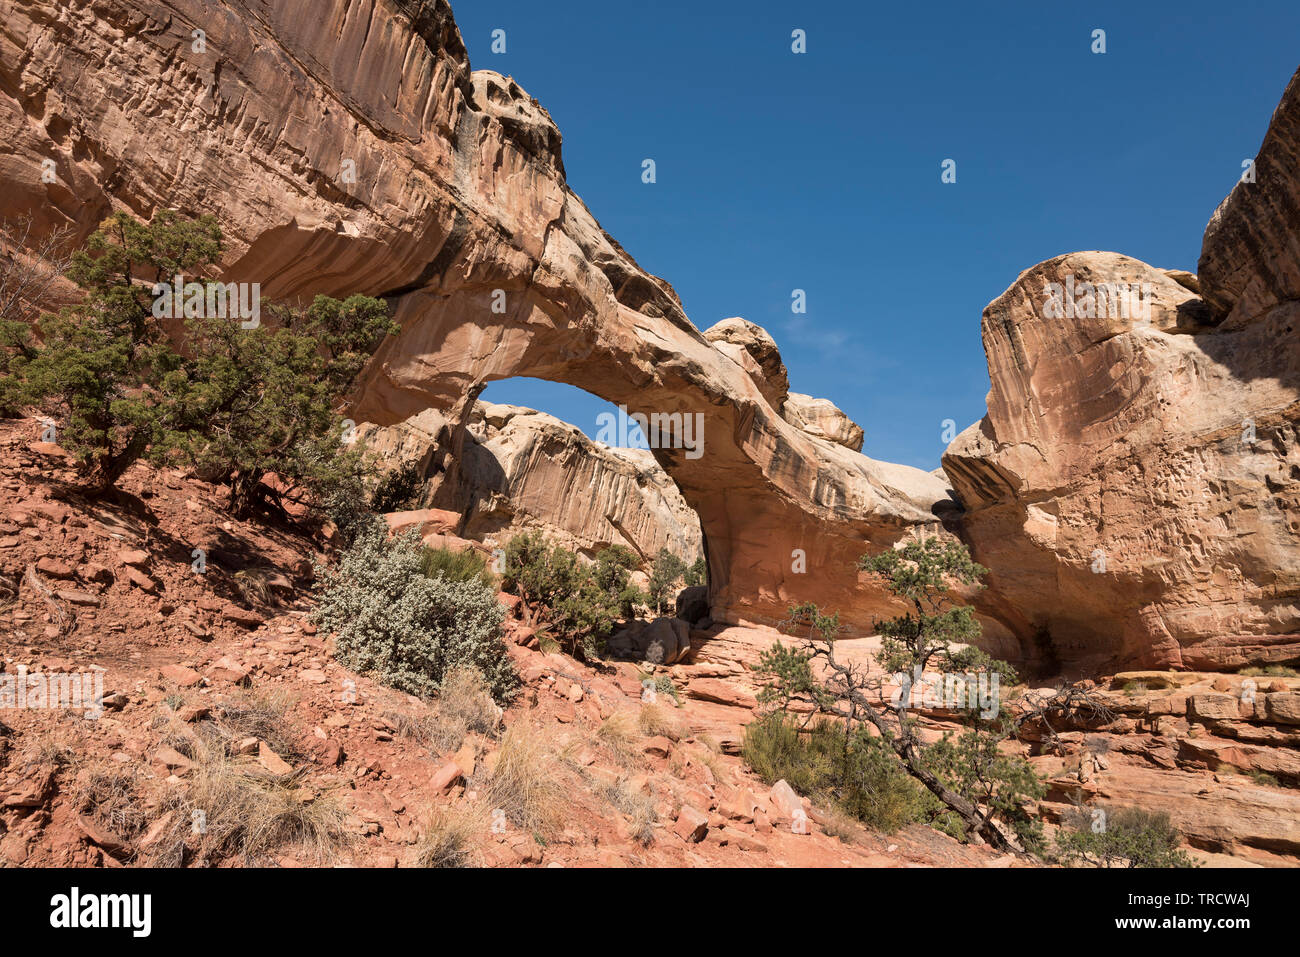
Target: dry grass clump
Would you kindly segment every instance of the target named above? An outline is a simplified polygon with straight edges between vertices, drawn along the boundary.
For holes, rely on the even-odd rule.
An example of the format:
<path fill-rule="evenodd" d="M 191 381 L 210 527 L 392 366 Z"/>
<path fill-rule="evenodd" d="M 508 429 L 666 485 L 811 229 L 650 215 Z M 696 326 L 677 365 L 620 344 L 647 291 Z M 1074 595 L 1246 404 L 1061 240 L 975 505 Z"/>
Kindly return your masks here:
<path fill-rule="evenodd" d="M 489 830 L 488 816 L 485 808 L 480 802 L 461 802 L 445 807 L 436 809 L 432 812 L 418 849 L 417 861 L 420 867 L 439 868 L 461 868 L 482 866 L 483 860 L 476 841 Z"/>
<path fill-rule="evenodd" d="M 60 769 L 78 765 L 78 755 L 84 751 L 85 737 L 77 723 L 85 724 L 84 718 L 73 716 L 73 712 L 59 712 L 50 726 L 24 732 L 17 737 L 11 763 L 20 768 L 30 768 L 44 766 Z"/>
<path fill-rule="evenodd" d="M 690 758 L 708 769 L 712 775 L 715 783 L 729 787 L 732 783 L 731 772 L 722 760 L 720 755 L 706 748 L 690 751 Z"/>
<path fill-rule="evenodd" d="M 391 713 L 384 716 L 395 725 L 399 736 L 410 738 L 440 754 L 459 750 L 469 732 L 491 736 L 495 734 L 499 726 L 502 710 L 492 699 L 489 684 L 479 670 L 470 666 L 456 666 L 447 671 L 436 699 L 425 713 L 414 715 L 407 713 Z"/>
<path fill-rule="evenodd" d="M 301 772 L 278 776 L 265 771 L 252 758 L 227 756 L 216 751 L 206 751 L 183 783 L 165 794 L 160 809 L 168 823 L 146 850 L 145 861 L 152 866 L 210 865 L 236 859 L 245 864 L 266 863 L 272 852 L 292 844 L 316 864 L 332 860 L 347 842 L 344 812 L 328 794 L 320 794 L 301 786 Z"/>
<path fill-rule="evenodd" d="M 603 796 L 612 806 L 626 817 L 630 837 L 643 846 L 647 846 L 653 841 L 658 818 L 653 797 L 632 785 L 629 780 L 622 780 L 603 788 Z"/>
<path fill-rule="evenodd" d="M 191 727 L 180 727 L 174 713 L 163 718 L 165 742 L 194 763 L 177 784 L 165 785 L 159 804 L 159 820 L 164 822 L 141 851 L 142 860 L 153 866 L 211 865 L 236 860 L 245 864 L 266 863 L 273 852 L 291 845 L 316 864 L 331 860 L 347 843 L 344 812 L 330 795 L 304 786 L 305 768 L 278 775 L 263 768 L 254 756 L 239 753 L 241 741 L 257 737 L 290 764 L 300 761 L 285 714 L 291 700 L 287 695 L 244 692 L 213 706 L 211 718 Z"/>
<path fill-rule="evenodd" d="M 487 807 L 503 810 L 508 820 L 524 830 L 545 836 L 553 834 L 561 828 L 568 803 L 568 791 L 558 747 L 550 729 L 521 720 L 513 724 L 502 737 L 494 764 L 482 781 L 481 794 Z"/>
<path fill-rule="evenodd" d="M 636 715 L 627 710 L 620 710 L 613 713 L 603 721 L 596 731 L 595 735 L 598 742 L 603 745 L 616 762 L 625 766 L 635 762 L 640 756 L 639 746 L 642 736 Z"/>
<path fill-rule="evenodd" d="M 91 817 L 128 843 L 132 842 L 148 828 L 149 817 L 141 791 L 141 780 L 135 772 L 115 763 L 105 761 L 79 772 L 73 792 L 73 802 L 78 811 Z"/>
<path fill-rule="evenodd" d="M 641 706 L 638 718 L 638 724 L 643 734 L 650 736 L 663 736 L 675 742 L 685 736 L 685 729 L 675 715 L 665 707 L 656 703 L 644 702 Z"/>
<path fill-rule="evenodd" d="M 864 834 L 864 829 L 857 821 L 850 816 L 836 809 L 830 808 L 825 813 L 825 817 L 821 819 L 821 825 L 823 832 L 838 839 L 845 844 L 855 844 L 859 843 Z"/>

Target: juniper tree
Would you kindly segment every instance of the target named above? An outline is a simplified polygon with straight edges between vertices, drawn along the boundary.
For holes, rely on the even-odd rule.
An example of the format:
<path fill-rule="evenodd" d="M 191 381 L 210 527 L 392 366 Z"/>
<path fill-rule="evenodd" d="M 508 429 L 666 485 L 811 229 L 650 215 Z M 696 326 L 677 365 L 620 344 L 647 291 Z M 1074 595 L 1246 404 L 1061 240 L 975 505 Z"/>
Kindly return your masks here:
<path fill-rule="evenodd" d="M 200 269 L 214 261 L 220 252 L 220 229 L 212 215 L 188 221 L 172 211 L 160 210 L 146 226 L 121 211 L 111 215 L 72 258 L 66 275 L 84 292 L 81 302 L 38 320 L 39 344 L 16 340 L 11 326 L 6 337 L 19 353 L 9 361 L 5 389 L 25 404 L 51 405 L 60 418 L 59 441 L 74 457 L 92 495 L 104 495 L 169 426 L 175 407 L 160 397 L 160 382 L 182 362 L 163 323 L 153 315 L 153 283 L 170 283 L 174 275 Z"/>
<path fill-rule="evenodd" d="M 917 719 L 910 712 L 910 693 L 885 696 L 888 674 L 925 672 L 993 675 L 1014 682 L 1015 670 L 969 644 L 980 634 L 970 606 L 955 605 L 947 596 L 953 585 L 974 586 L 987 570 L 973 561 L 963 544 L 930 538 L 873 556 L 863 556 L 858 563 L 891 593 L 911 606 L 903 615 L 875 624 L 883 643 L 875 658 L 879 672 L 837 657 L 838 615 L 826 615 L 813 602 L 791 607 L 788 626 L 808 629 L 797 650 L 786 649 L 779 641 L 757 666 L 770 677 L 762 699 L 788 712 L 795 702 L 844 722 L 845 742 L 852 742 L 860 729 L 869 726 L 903 769 L 936 799 L 933 821 L 967 840 L 978 838 L 1001 850 L 1038 850 L 1042 842 L 1039 827 L 1026 813 L 1024 804 L 1043 795 L 1043 787 L 1025 761 L 1006 754 L 999 745 L 1014 732 L 1014 723 L 999 703 L 995 713 L 983 718 L 976 708 L 965 714 L 970 729 L 930 745 L 923 741 Z"/>
<path fill-rule="evenodd" d="M 279 501 L 262 480 L 273 470 L 287 484 L 306 488 L 319 501 L 344 488 L 353 494 L 367 468 L 359 452 L 341 442 L 342 420 L 333 407 L 364 364 L 380 338 L 397 330 L 382 301 L 358 295 L 341 300 L 320 296 L 304 308 L 267 304 L 272 322 L 247 329 L 238 318 L 184 305 L 185 322 L 167 320 L 154 290 L 170 288 L 176 275 L 200 276 L 216 264 L 222 248 L 221 229 L 213 216 L 188 219 L 171 210 L 159 210 L 146 225 L 121 212 L 112 214 L 72 258 L 66 274 L 83 290 L 81 302 L 38 320 L 39 341 L 28 335 L 25 324 L 7 317 L 0 325 L 0 402 L 37 405 L 59 418 L 59 442 L 74 456 L 92 497 L 107 493 L 134 462 L 146 456 L 156 463 L 187 464 L 212 481 L 229 483 L 231 510 L 245 516 L 262 500 Z M 197 282 L 198 294 L 212 289 L 209 283 Z"/>

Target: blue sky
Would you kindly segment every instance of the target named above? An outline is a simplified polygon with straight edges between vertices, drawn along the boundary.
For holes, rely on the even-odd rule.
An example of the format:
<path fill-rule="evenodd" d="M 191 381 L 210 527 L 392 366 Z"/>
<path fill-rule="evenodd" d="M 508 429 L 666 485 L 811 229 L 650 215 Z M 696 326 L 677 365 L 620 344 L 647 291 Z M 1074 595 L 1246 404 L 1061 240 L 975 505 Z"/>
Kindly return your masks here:
<path fill-rule="evenodd" d="M 1023 270 L 1051 256 L 1084 249 L 1112 249 L 1163 267 L 1195 270 L 1204 225 L 1258 147 L 1273 109 L 1300 59 L 1300 3 L 1184 2 L 808 3 L 726 0 L 628 2 L 505 0 L 452 2 L 473 66 L 511 75 L 549 110 L 561 130 L 568 181 L 608 231 L 648 270 L 671 281 L 699 329 L 736 314 L 767 327 L 782 349 L 794 390 L 832 399 L 865 429 L 865 454 L 930 469 L 938 466 L 943 419 L 963 428 L 984 414 L 988 380 L 979 331 L 981 310 Z M 594 434 L 603 402 L 569 387 L 520 379 L 490 385 L 483 398 L 541 408 Z M 807 315 L 791 314 L 791 290 L 807 290 Z M 941 162 L 956 159 L 957 183 L 941 184 Z M 657 183 L 641 183 L 642 159 L 656 160 Z M 791 31 L 806 30 L 807 53 L 791 53 Z M 1106 30 L 1106 54 L 1091 53 L 1093 29 Z M 506 53 L 492 54 L 492 30 L 506 30 Z"/>

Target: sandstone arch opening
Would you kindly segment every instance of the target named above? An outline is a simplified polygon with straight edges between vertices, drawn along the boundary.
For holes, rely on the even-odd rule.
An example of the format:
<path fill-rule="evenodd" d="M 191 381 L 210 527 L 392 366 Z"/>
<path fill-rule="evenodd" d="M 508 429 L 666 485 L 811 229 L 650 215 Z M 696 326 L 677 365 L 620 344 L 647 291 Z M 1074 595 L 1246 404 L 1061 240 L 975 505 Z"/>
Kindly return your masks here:
<path fill-rule="evenodd" d="M 781 416 L 787 390 L 773 387 L 779 356 L 769 336 L 740 342 L 711 339 L 690 323 L 668 284 L 648 276 L 602 233 L 570 193 L 561 229 L 548 230 L 547 248 L 517 265 L 521 272 L 476 279 L 473 264 L 448 269 L 440 283 L 394 297 L 394 313 L 403 331 L 380 347 L 358 387 L 354 417 L 385 426 L 431 411 L 447 430 L 446 461 L 432 464 L 446 469 L 461 460 L 475 405 L 490 383 L 519 376 L 565 383 L 645 418 L 698 416 L 702 425 L 698 449 L 659 446 L 650 452 L 699 519 L 708 554 L 711 617 L 719 621 L 774 624 L 784 619 L 790 604 L 810 600 L 840 612 L 851 633 L 868 633 L 875 618 L 899 609 L 879 588 L 860 584 L 854 562 L 863 552 L 888 547 L 909 533 L 939 531 L 956 508 L 943 477 L 906 466 L 883 463 L 797 427 Z"/>

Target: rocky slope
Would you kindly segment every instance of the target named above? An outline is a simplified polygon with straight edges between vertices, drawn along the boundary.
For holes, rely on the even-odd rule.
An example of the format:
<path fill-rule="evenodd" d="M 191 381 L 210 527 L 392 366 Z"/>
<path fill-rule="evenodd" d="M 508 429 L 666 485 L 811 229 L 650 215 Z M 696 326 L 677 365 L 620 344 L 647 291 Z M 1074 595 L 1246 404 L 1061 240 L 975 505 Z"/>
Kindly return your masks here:
<path fill-rule="evenodd" d="M 29 699 L 23 707 L 5 707 L 0 727 L 0 866 L 117 867 L 144 864 L 417 866 L 452 820 L 463 823 L 464 861 L 485 866 L 1007 866 L 1013 862 L 915 825 L 895 835 L 878 835 L 758 781 L 733 755 L 753 699 L 719 693 L 719 666 L 588 665 L 537 650 L 531 630 L 508 618 L 509 648 L 525 684 L 497 725 L 457 730 L 448 701 L 415 699 L 340 666 L 328 638 L 307 621 L 313 558 L 322 558 L 327 544 L 296 529 L 229 520 L 221 490 L 177 471 L 135 465 L 124 478 L 121 503 L 88 503 L 67 488 L 72 475 L 57 447 L 38 442 L 35 420 L 0 423 L 0 683 L 89 672 L 102 675 L 105 711 L 94 720 Z M 527 768 L 548 783 L 549 818 L 540 831 L 493 818 L 481 792 L 504 751 L 529 747 Z M 279 820 L 309 820 L 336 830 L 330 841 L 299 840 L 276 831 L 248 857 L 221 841 L 251 814 L 269 812 Z M 229 735 L 234 759 L 214 762 L 203 746 L 215 735 Z M 647 700 L 646 675 L 670 681 L 681 693 Z M 209 564 L 198 574 L 190 557 L 196 544 L 208 550 Z M 245 781 L 260 798 L 229 799 Z"/>
<path fill-rule="evenodd" d="M 984 311 L 982 330 L 991 379 L 987 416 L 956 438 L 943 457 L 944 470 L 966 510 L 961 527 L 977 558 L 993 570 L 981 607 L 1012 627 L 1024 657 L 1054 657 L 1081 669 L 1121 665 L 1217 670 L 1300 659 L 1300 448 L 1300 352 L 1294 348 L 1300 251 L 1294 210 L 1300 199 L 1300 179 L 1294 159 L 1300 144 L 1300 84 L 1292 80 L 1259 152 L 1256 182 L 1239 184 L 1215 214 L 1205 234 L 1200 277 L 1167 272 L 1114 253 L 1075 253 L 1030 268 Z"/>

